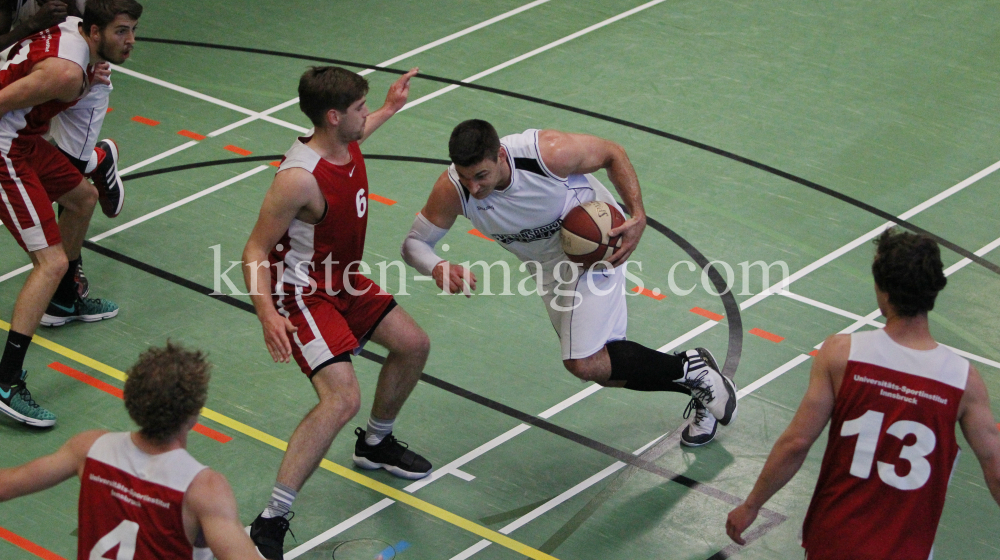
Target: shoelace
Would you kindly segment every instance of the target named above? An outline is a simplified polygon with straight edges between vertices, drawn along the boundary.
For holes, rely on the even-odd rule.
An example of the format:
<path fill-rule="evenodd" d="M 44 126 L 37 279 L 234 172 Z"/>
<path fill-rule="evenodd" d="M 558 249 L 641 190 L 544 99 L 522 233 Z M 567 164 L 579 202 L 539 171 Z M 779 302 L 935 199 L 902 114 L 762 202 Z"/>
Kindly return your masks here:
<path fill-rule="evenodd" d="M 713 388 L 705 381 L 708 374 L 707 365 L 703 370 L 694 377 L 689 379 L 685 384 L 691 389 L 692 395 L 703 403 L 712 401 L 714 397 Z"/>
<path fill-rule="evenodd" d="M 290 522 L 294 517 L 295 513 L 290 511 L 284 516 L 280 516 L 272 518 L 267 518 L 275 523 L 282 533 L 287 532 L 291 535 L 293 539 L 297 542 L 297 539 L 290 528 Z M 265 535 L 269 538 L 273 538 L 274 535 Z"/>
<path fill-rule="evenodd" d="M 34 400 L 26 386 L 22 386 L 20 390 L 21 397 L 24 402 L 32 408 L 41 408 Z"/>
<path fill-rule="evenodd" d="M 707 418 L 708 413 L 707 408 L 698 405 L 698 401 L 695 399 L 691 399 L 685 409 L 683 414 L 683 418 L 686 419 L 690 417 L 692 411 L 695 412 L 694 424 L 699 424 Z"/>

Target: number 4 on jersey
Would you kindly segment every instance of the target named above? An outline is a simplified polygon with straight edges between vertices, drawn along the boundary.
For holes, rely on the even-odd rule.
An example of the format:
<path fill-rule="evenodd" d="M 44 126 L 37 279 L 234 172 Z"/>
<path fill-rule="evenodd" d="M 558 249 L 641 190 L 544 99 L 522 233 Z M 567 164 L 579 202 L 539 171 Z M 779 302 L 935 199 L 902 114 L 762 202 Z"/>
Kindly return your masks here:
<path fill-rule="evenodd" d="M 118 526 L 99 540 L 94 546 L 90 553 L 89 560 L 108 560 L 104 555 L 117 546 L 118 548 L 116 556 L 113 560 L 133 560 L 135 552 L 139 528 L 138 523 L 126 520 L 121 522 Z"/>
<path fill-rule="evenodd" d="M 931 473 L 931 464 L 924 458 L 936 448 L 936 437 L 933 431 L 921 423 L 905 420 L 894 422 L 885 432 L 901 440 L 910 434 L 916 435 L 916 440 L 913 445 L 903 446 L 899 457 L 910 464 L 909 473 L 905 476 L 897 476 L 895 464 L 879 461 L 877 465 L 880 479 L 888 485 L 901 490 L 914 490 L 922 487 L 929 480 Z M 869 410 L 860 417 L 843 423 L 840 434 L 845 437 L 858 436 L 850 471 L 851 475 L 864 479 L 869 479 L 884 418 L 884 413 Z"/>

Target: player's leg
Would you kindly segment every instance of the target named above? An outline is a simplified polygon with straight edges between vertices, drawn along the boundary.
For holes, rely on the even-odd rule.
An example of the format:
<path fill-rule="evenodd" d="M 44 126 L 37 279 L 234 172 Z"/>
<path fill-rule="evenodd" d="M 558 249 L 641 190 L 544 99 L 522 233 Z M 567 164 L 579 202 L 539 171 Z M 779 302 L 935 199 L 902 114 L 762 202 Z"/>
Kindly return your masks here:
<path fill-rule="evenodd" d="M 429 353 L 430 343 L 428 336 L 404 310 L 393 302 L 381 313 L 381 318 L 371 331 L 370 340 L 386 348 L 389 352 L 379 374 L 374 401 L 366 429 L 358 428 L 355 432 L 358 437 L 355 448 L 354 461 L 356 465 L 368 469 L 382 468 L 399 477 L 410 479 L 420 479 L 431 473 L 432 465 L 424 457 L 410 450 L 392 435 L 395 421 L 403 405 L 418 382 Z"/>
<path fill-rule="evenodd" d="M 30 343 L 46 306 L 68 266 L 51 202 L 36 173 L 19 158 L 12 159 L 1 153 L 5 164 L 0 166 L 0 200 L 0 218 L 19 244 L 29 255 L 34 266 L 16 300 L 11 320 L 11 326 L 0 362 L 0 411 L 21 422 L 38 427 L 46 427 L 54 424 L 55 416 L 36 404 L 26 386 L 26 374 L 23 370 L 23 363 Z"/>
<path fill-rule="evenodd" d="M 39 139 L 32 157 L 32 163 L 39 172 L 39 176 L 50 198 L 58 202 L 63 209 L 58 223 L 69 266 L 57 285 L 56 290 L 40 323 L 49 327 L 60 326 L 72 321 L 93 322 L 118 316 L 118 307 L 113 302 L 103 299 L 81 297 L 78 282 L 81 259 L 81 251 L 98 198 L 96 188 L 89 183 L 58 149 Z"/>
<path fill-rule="evenodd" d="M 288 529 L 289 511 L 294 500 L 306 481 L 316 469 L 329 449 L 333 440 L 346 423 L 356 415 L 360 407 L 360 391 L 348 353 L 344 353 L 312 375 L 312 383 L 320 400 L 298 425 L 289 440 L 268 505 L 252 524 L 250 536 L 264 557 L 272 560 L 282 558 L 284 536 Z"/>
<path fill-rule="evenodd" d="M 124 187 L 117 170 L 119 157 L 117 144 L 111 139 L 98 140 L 105 116 L 107 112 L 112 86 L 99 84 L 91 88 L 87 95 L 75 105 L 53 118 L 51 130 L 52 136 L 59 148 L 85 177 L 92 179 L 99 192 L 102 210 L 107 217 L 115 217 L 120 214 L 124 201 Z"/>

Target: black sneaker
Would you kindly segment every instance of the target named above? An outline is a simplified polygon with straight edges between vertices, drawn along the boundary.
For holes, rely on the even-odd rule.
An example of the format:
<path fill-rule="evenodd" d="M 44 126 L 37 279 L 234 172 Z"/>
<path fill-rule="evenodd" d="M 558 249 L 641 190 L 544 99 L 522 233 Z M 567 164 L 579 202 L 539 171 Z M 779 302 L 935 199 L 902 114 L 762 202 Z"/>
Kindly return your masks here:
<path fill-rule="evenodd" d="M 737 402 L 736 387 L 733 381 L 721 374 L 714 358 L 708 350 L 703 348 L 697 348 L 683 352 L 682 357 L 684 361 L 684 376 L 675 382 L 690 389 L 692 397 L 696 399 L 724 426 L 728 425 L 735 419 L 737 411 Z"/>
<path fill-rule="evenodd" d="M 683 430 L 681 436 L 681 444 L 690 447 L 695 447 L 702 446 L 710 442 L 715 438 L 718 427 L 718 422 L 714 416 L 696 399 L 692 398 L 686 408 L 684 414 L 684 419 L 689 418 L 692 412 L 694 412 L 694 418 Z"/>
<path fill-rule="evenodd" d="M 290 511 L 287 518 L 283 516 L 268 518 L 264 518 L 260 513 L 249 527 L 249 536 L 254 543 L 260 555 L 264 558 L 270 560 L 283 560 L 283 544 L 285 533 L 290 531 L 289 521 L 295 515 Z"/>
<path fill-rule="evenodd" d="M 98 142 L 94 149 L 98 156 L 98 162 L 95 169 L 89 174 L 98 190 L 100 203 L 102 210 L 107 217 L 113 218 L 118 216 L 122 209 L 124 201 L 124 185 L 118 173 L 117 168 L 119 153 L 116 143 L 110 139 L 105 139 Z"/>
<path fill-rule="evenodd" d="M 390 433 L 377 445 L 371 447 L 365 443 L 366 432 L 358 426 L 354 434 L 358 436 L 353 457 L 354 463 L 361 468 L 371 470 L 383 468 L 394 475 L 403 478 L 413 480 L 424 478 L 432 472 L 432 466 L 426 459 L 410 450 L 407 444 L 399 441 Z"/>

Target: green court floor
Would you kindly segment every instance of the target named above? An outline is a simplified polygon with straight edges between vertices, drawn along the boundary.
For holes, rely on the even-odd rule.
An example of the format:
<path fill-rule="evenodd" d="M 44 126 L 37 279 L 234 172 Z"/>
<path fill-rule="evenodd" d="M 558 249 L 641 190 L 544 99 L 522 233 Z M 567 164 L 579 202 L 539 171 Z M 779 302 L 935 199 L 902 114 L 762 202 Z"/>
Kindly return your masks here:
<path fill-rule="evenodd" d="M 468 117 L 490 120 L 503 135 L 537 127 L 607 136 L 625 147 L 639 175 L 647 214 L 663 227 L 647 227 L 631 268 L 647 290 L 659 289 L 667 298 L 630 294 L 629 338 L 664 351 L 704 345 L 725 363 L 742 390 L 739 418 L 710 445 L 693 451 L 677 446 L 685 398 L 600 388 L 580 383 L 562 368 L 557 342 L 539 298 L 509 295 L 442 296 L 411 269 L 387 271 L 385 286 L 430 335 L 432 350 L 425 374 L 397 421 L 396 434 L 445 474 L 422 485 L 352 468 L 353 425 L 364 425 L 379 367 L 371 358 L 354 360 L 365 403 L 298 498 L 285 558 L 330 558 L 337 542 L 373 537 L 399 547 L 398 559 L 427 560 L 547 558 L 590 560 L 801 557 L 797 535 L 819 470 L 825 435 L 792 482 L 772 499 L 747 548 L 734 547 L 724 533 L 725 514 L 749 492 L 773 443 L 789 422 L 806 386 L 811 352 L 829 333 L 874 326 L 859 320 L 876 309 L 870 271 L 872 233 L 894 215 L 988 261 L 965 263 L 955 250 L 942 250 L 951 276 L 930 318 L 937 339 L 967 354 L 986 380 L 995 410 L 1000 410 L 1000 213 L 1000 96 L 1000 5 L 985 1 L 703 2 L 688 0 L 512 0 L 215 2 L 147 0 L 134 57 L 113 74 L 114 93 L 103 131 L 120 145 L 128 202 L 117 220 L 95 217 L 84 259 L 94 296 L 115 300 L 123 311 L 114 321 L 40 330 L 26 362 L 34 398 L 60 416 L 56 428 L 39 432 L 0 418 L 1 468 L 53 451 L 72 434 L 89 428 L 130 429 L 130 420 L 113 390 L 142 349 L 171 340 L 207 350 L 216 369 L 203 422 L 216 436 L 190 435 L 193 456 L 229 477 L 246 523 L 265 505 L 283 452 L 279 449 L 316 398 L 296 366 L 271 363 L 246 295 L 234 294 L 220 273 L 239 259 L 280 156 L 310 125 L 294 102 L 298 78 L 308 65 L 336 59 L 359 71 L 390 61 L 370 75 L 369 107 L 376 109 L 399 72 L 419 65 L 407 106 L 364 144 L 372 194 L 366 256 L 378 280 L 378 264 L 398 259 L 400 243 L 442 169 L 451 128 Z M 75 558 L 77 481 L 0 506 L 0 559 Z M 937 558 L 1000 558 L 1000 517 L 974 457 L 965 447 L 952 481 L 934 552 Z M 470 223 L 462 218 L 444 240 L 450 260 L 519 263 L 496 244 L 469 233 Z M 0 235 L 0 319 L 8 321 L 29 260 L 8 234 Z M 733 267 L 736 288 L 728 299 L 707 292 L 680 261 L 692 259 L 690 250 Z M 788 294 L 768 294 L 759 267 L 744 275 L 739 263 L 784 261 L 793 278 Z M 12 544 L 10 534 L 35 544 L 56 556 Z M 677 286 L 695 289 L 683 297 L 670 291 L 671 269 Z M 238 265 L 226 277 L 242 289 Z M 229 298 L 205 295 L 217 287 Z"/>

